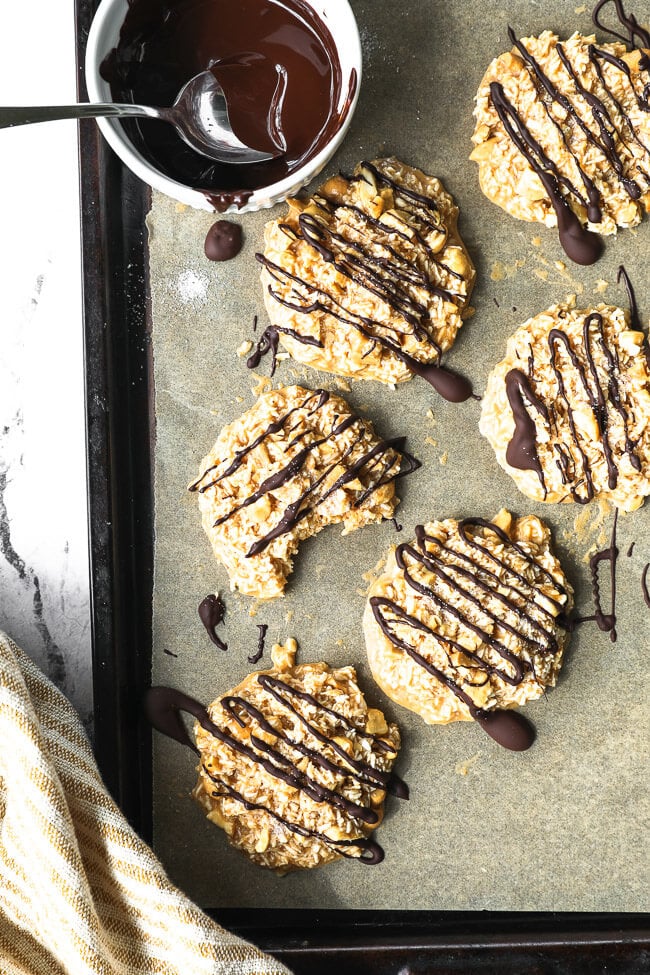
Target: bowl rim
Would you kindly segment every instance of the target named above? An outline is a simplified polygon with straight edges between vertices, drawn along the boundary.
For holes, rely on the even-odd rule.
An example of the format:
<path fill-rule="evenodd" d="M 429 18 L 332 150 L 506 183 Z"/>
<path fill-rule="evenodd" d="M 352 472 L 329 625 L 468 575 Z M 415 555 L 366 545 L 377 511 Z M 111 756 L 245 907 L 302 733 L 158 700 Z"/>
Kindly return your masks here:
<path fill-rule="evenodd" d="M 360 35 L 356 18 L 348 0 L 301 0 L 316 10 L 329 28 L 338 50 L 341 42 L 334 35 L 330 17 L 324 10 L 330 3 L 336 6 L 336 20 L 346 15 L 346 28 L 341 34 L 350 58 L 351 65 L 347 80 L 351 84 L 352 72 L 356 72 L 355 91 L 348 99 L 343 120 L 330 140 L 321 150 L 298 169 L 281 180 L 253 190 L 249 198 L 240 207 L 233 203 L 223 213 L 242 214 L 270 207 L 294 194 L 320 172 L 342 143 L 354 115 L 360 92 L 363 69 L 363 60 Z M 127 167 L 146 184 L 178 201 L 199 209 L 216 212 L 216 208 L 204 193 L 167 176 L 146 160 L 137 150 L 124 131 L 118 119 L 98 118 L 96 122 L 109 145 Z M 100 64 L 108 52 L 107 35 L 112 35 L 112 43 L 116 43 L 117 35 L 113 22 L 117 8 L 125 7 L 119 18 L 119 26 L 128 7 L 128 0 L 101 0 L 89 28 L 84 64 L 85 79 L 90 102 L 110 100 L 107 84 L 99 73 Z"/>

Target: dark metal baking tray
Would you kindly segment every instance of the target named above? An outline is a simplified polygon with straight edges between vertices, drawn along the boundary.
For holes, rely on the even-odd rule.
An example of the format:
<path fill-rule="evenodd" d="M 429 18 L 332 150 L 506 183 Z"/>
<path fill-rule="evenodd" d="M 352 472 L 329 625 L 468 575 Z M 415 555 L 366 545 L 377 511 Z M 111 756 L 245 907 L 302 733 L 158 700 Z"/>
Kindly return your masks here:
<path fill-rule="evenodd" d="M 151 650 L 151 608 L 153 553 L 153 509 L 151 454 L 155 436 L 145 220 L 150 202 L 149 189 L 126 170 L 105 143 L 92 121 L 81 124 L 80 149 L 88 471 L 94 691 L 94 750 L 106 784 L 134 827 L 146 840 L 151 838 L 151 735 L 141 716 L 141 696 L 149 681 Z M 647 915 L 623 914 L 385 911 L 268 911 L 222 910 L 214 914 L 222 923 L 275 954 L 296 971 L 355 973 L 468 973 L 488 971 L 524 975 L 547 973 L 634 975 L 650 971 L 650 928 Z M 82 69 L 87 33 L 98 0 L 76 0 L 80 100 L 87 98 Z"/>

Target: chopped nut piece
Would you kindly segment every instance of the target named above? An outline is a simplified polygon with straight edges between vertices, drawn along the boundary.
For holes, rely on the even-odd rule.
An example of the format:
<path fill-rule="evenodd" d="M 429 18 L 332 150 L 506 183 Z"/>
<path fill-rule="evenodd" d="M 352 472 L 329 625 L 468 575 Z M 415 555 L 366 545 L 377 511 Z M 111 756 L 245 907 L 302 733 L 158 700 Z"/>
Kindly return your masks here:
<path fill-rule="evenodd" d="M 366 723 L 366 731 L 371 734 L 377 734 L 382 735 L 387 733 L 388 727 L 383 713 L 377 709 L 369 708 Z"/>

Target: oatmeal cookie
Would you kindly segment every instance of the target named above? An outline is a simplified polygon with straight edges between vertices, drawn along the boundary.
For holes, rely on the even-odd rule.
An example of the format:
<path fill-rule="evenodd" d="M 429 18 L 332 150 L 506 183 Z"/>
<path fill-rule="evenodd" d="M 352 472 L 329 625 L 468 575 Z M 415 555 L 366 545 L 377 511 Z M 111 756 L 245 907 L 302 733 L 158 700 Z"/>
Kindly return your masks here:
<path fill-rule="evenodd" d="M 231 844 L 245 853 L 254 862 L 281 873 L 300 868 L 312 868 L 343 857 L 360 859 L 366 863 L 379 863 L 384 856 L 380 846 L 369 837 L 382 821 L 386 792 L 407 798 L 408 789 L 391 771 L 400 746 L 398 726 L 387 723 L 381 711 L 367 707 L 352 666 L 332 670 L 326 663 L 294 665 L 295 641 L 288 641 L 286 647 L 273 647 L 273 669 L 249 674 L 239 685 L 207 707 L 210 722 L 196 723 L 195 731 L 200 760 L 198 781 L 193 793 L 211 821 L 225 830 Z"/>
<path fill-rule="evenodd" d="M 458 209 L 439 181 L 392 158 L 359 164 L 351 178 L 332 177 L 308 200 L 290 199 L 288 214 L 266 225 L 265 252 L 256 256 L 262 265 L 261 279 L 271 327 L 292 357 L 318 369 L 358 379 L 372 379 L 391 384 L 404 381 L 440 363 L 441 354 L 450 348 L 468 310 L 468 302 L 476 272 L 456 229 Z M 424 375 L 435 385 L 435 376 Z"/>
<path fill-rule="evenodd" d="M 520 40 L 510 31 L 513 49 L 492 61 L 480 85 L 476 100 L 473 160 L 478 163 L 481 189 L 488 198 L 515 217 L 558 227 L 566 247 L 582 226 L 604 235 L 615 233 L 618 227 L 634 227 L 650 207 L 650 105 L 647 86 L 650 79 L 648 52 L 636 48 L 629 53 L 624 43 L 597 44 L 595 36 L 574 35 L 565 42 L 549 31 Z M 593 263 L 572 255 L 580 263 Z"/>
<path fill-rule="evenodd" d="M 537 501 L 586 503 L 599 496 L 628 512 L 639 507 L 650 492 L 650 354 L 642 331 L 630 328 L 628 311 L 600 304 L 596 308 L 577 310 L 569 303 L 555 305 L 523 324 L 508 341 L 506 356 L 491 373 L 483 399 L 480 430 L 494 448 L 498 461 L 525 495 Z"/>
<path fill-rule="evenodd" d="M 393 481 L 421 465 L 403 450 L 403 439 L 385 441 L 377 438 L 369 421 L 354 415 L 343 399 L 322 389 L 311 390 L 293 386 L 265 393 L 249 411 L 223 429 L 210 453 L 201 461 L 199 477 L 188 487 L 198 495 L 203 527 L 211 542 L 216 558 L 227 568 L 232 588 L 263 599 L 281 596 L 300 541 L 316 533 L 329 524 L 343 523 L 345 535 L 364 525 L 392 517 L 398 502 Z"/>
<path fill-rule="evenodd" d="M 430 724 L 476 719 L 480 723 L 537 697 L 556 682 L 568 636 L 562 624 L 572 605 L 572 590 L 551 550 L 549 528 L 534 515 L 516 519 L 503 509 L 491 523 L 482 519 L 448 520 L 418 526 L 414 542 L 400 544 L 389 556 L 386 569 L 371 587 L 364 615 L 364 632 L 371 671 L 378 684 L 391 699 L 422 716 Z"/>

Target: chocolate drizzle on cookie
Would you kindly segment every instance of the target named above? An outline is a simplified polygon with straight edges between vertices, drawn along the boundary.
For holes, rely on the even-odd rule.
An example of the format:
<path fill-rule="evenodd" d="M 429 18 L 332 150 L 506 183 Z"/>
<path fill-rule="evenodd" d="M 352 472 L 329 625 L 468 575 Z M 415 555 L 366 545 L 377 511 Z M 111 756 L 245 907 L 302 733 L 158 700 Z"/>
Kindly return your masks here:
<path fill-rule="evenodd" d="M 536 423 L 527 408 L 534 407 L 538 421 L 556 441 L 553 445 L 555 460 L 563 484 L 574 501 L 585 505 L 596 495 L 592 465 L 579 430 L 579 407 L 585 404 L 590 411 L 601 439 L 609 489 L 614 491 L 618 482 L 619 471 L 613 446 L 612 425 L 612 411 L 619 415 L 625 452 L 634 471 L 641 471 L 641 463 L 630 433 L 630 426 L 633 418 L 620 384 L 621 369 L 617 351 L 608 345 L 602 314 L 593 311 L 585 316 L 580 345 L 558 326 L 548 333 L 549 362 L 557 384 L 557 393 L 552 402 L 545 403 L 536 395 L 533 377 L 535 365 L 533 353 L 529 356 L 528 377 L 518 369 L 509 370 L 505 379 L 506 389 L 515 422 L 515 430 L 506 452 L 507 463 L 519 469 L 536 471 L 545 492 L 546 486 L 543 469 L 538 455 L 539 441 Z M 578 404 L 571 400 L 570 390 L 574 384 L 581 399 Z M 602 362 L 599 372 L 596 360 L 596 349 L 600 350 Z"/>
<path fill-rule="evenodd" d="M 344 417 L 336 416 L 329 433 L 314 437 L 310 428 L 290 439 L 290 435 L 299 423 L 298 413 L 303 410 L 308 420 L 327 403 L 330 395 L 326 390 L 319 389 L 308 393 L 305 399 L 272 423 L 249 444 L 238 451 L 228 464 L 228 459 L 209 467 L 188 489 L 203 493 L 236 473 L 250 453 L 268 438 L 283 430 L 289 442 L 286 451 L 297 448 L 284 465 L 267 476 L 253 493 L 218 517 L 213 526 L 219 526 L 243 509 L 253 504 L 266 495 L 283 487 L 304 472 L 311 453 L 327 443 L 332 450 L 332 459 L 321 473 L 311 479 L 308 485 L 297 498 L 287 504 L 275 525 L 251 545 L 246 555 L 251 558 L 264 551 L 273 540 L 293 530 L 296 525 L 337 491 L 358 480 L 365 486 L 356 489 L 352 507 L 359 507 L 379 488 L 418 469 L 421 463 L 404 450 L 404 437 L 371 444 L 370 431 L 364 420 L 351 413 Z M 342 436 L 353 427 L 357 432 L 354 438 Z M 331 476 L 340 467 L 344 471 L 331 483 Z"/>
<path fill-rule="evenodd" d="M 360 729 L 343 715 L 321 703 L 316 697 L 271 674 L 259 673 L 256 680 L 286 715 L 302 724 L 306 732 L 304 741 L 295 740 L 289 731 L 270 722 L 255 705 L 238 695 L 225 696 L 219 703 L 227 716 L 248 732 L 245 742 L 214 723 L 205 707 L 189 696 L 170 688 L 156 687 L 150 689 L 145 699 L 145 712 L 149 721 L 157 730 L 198 751 L 185 728 L 180 712 L 184 711 L 194 716 L 204 730 L 233 751 L 264 769 L 268 774 L 305 794 L 315 802 L 323 802 L 335 807 L 353 822 L 372 827 L 378 824 L 380 815 L 371 808 L 349 799 L 339 791 L 350 780 L 372 788 L 390 792 L 400 798 L 408 798 L 408 787 L 396 775 L 374 767 L 370 761 L 352 758 L 336 739 L 341 736 L 364 739 L 371 745 L 370 754 L 381 753 L 392 756 L 396 750 L 390 742 Z M 252 803 L 203 764 L 203 769 L 216 785 L 215 796 L 229 796 L 248 808 L 263 811 L 295 833 L 313 837 L 333 848 L 343 856 L 353 856 L 371 865 L 383 860 L 383 852 L 376 842 L 362 838 L 339 841 L 283 818 L 267 806 Z M 337 788 L 330 789 L 299 768 L 306 757 L 311 767 L 323 769 L 337 777 Z M 360 849 L 360 856 L 346 852 L 350 847 Z"/>
<path fill-rule="evenodd" d="M 490 85 L 492 102 L 506 132 L 537 175 L 545 188 L 556 214 L 560 242 L 567 255 L 576 263 L 582 265 L 590 265 L 596 262 L 602 253 L 602 244 L 596 235 L 584 228 L 562 193 L 561 186 L 569 183 L 569 187 L 578 197 L 580 202 L 585 203 L 584 199 L 576 190 L 572 183 L 564 178 L 555 164 L 548 156 L 538 141 L 533 137 L 525 123 L 507 97 L 502 84 L 493 81 Z"/>
<path fill-rule="evenodd" d="M 534 392 L 529 378 L 519 368 L 508 371 L 505 382 L 507 395 L 515 423 L 515 429 L 506 451 L 506 461 L 514 468 L 525 470 L 531 469 L 536 471 L 544 488 L 544 478 L 536 447 L 536 427 L 526 408 L 529 403 L 548 423 L 549 417 L 546 405 Z"/>
<path fill-rule="evenodd" d="M 435 341 L 428 306 L 422 299 L 423 294 L 463 307 L 468 296 L 457 288 L 463 277 L 440 261 L 425 238 L 431 232 L 446 233 L 435 199 L 414 191 L 393 180 L 370 162 L 362 162 L 359 175 L 350 178 L 350 182 L 364 180 L 391 189 L 400 209 L 407 213 L 409 222 L 403 228 L 383 223 L 356 205 L 339 202 L 322 194 L 316 195 L 310 208 L 299 215 L 296 227 L 281 223 L 281 228 L 290 239 L 305 241 L 321 259 L 363 292 L 378 300 L 399 319 L 397 324 L 368 317 L 346 305 L 334 291 L 307 281 L 258 253 L 255 258 L 265 268 L 271 281 L 267 288 L 270 298 L 299 314 L 322 312 L 345 326 L 356 330 L 368 340 L 367 356 L 379 345 L 393 354 L 414 374 L 426 380 L 447 400 L 459 403 L 470 398 L 473 390 L 469 381 L 441 365 L 441 348 Z M 435 266 L 444 286 L 431 280 L 430 272 L 411 261 L 391 243 L 391 236 L 410 241 L 412 235 L 431 266 Z M 331 228 L 336 213 L 349 214 L 362 226 L 347 236 Z M 307 332 L 277 328 L 298 342 L 322 347 L 320 340 Z M 406 338 L 417 343 L 418 355 L 407 353 L 401 346 Z"/>
<path fill-rule="evenodd" d="M 532 80 L 549 122 L 570 158 L 573 172 L 560 168 L 543 145 L 535 137 L 499 82 L 490 83 L 491 101 L 506 133 L 541 181 L 555 210 L 561 244 L 569 257 L 580 265 L 594 264 L 603 250 L 598 236 L 584 227 L 571 205 L 583 209 L 590 224 L 601 223 L 604 199 L 601 191 L 582 164 L 580 155 L 575 151 L 576 135 L 579 131 L 588 146 L 604 157 L 607 169 L 621 185 L 630 198 L 636 201 L 650 188 L 650 176 L 629 149 L 630 141 L 650 160 L 650 147 L 642 140 L 638 127 L 626 111 L 613 90 L 604 70 L 605 64 L 621 73 L 641 112 L 650 112 L 650 84 L 638 92 L 630 69 L 624 60 L 594 44 L 587 46 L 587 58 L 597 81 L 590 89 L 582 83 L 578 69 L 570 60 L 562 43 L 558 42 L 555 49 L 573 91 L 570 97 L 553 82 L 536 59 L 509 27 L 509 37 Z M 650 45 L 650 35 L 638 26 L 633 16 L 625 17 L 621 3 L 615 0 L 620 21 L 627 27 L 629 36 L 614 35 L 634 45 L 639 38 L 641 46 Z M 592 122 L 586 122 L 576 107 L 584 102 L 590 110 Z M 640 71 L 647 73 L 650 82 L 650 59 L 644 54 L 639 64 Z M 599 27 L 598 15 L 604 4 L 600 3 L 593 14 Z M 559 111 L 553 113 L 552 106 L 559 106 Z"/>
<path fill-rule="evenodd" d="M 214 776 L 204 765 L 203 769 L 219 790 L 213 793 L 214 797 L 226 796 L 237 801 L 248 811 L 259 810 L 278 822 L 292 833 L 305 837 L 310 837 L 332 848 L 340 855 L 345 858 L 358 860 L 367 865 L 376 865 L 382 862 L 385 856 L 383 849 L 376 841 L 362 837 L 348 840 L 334 840 L 323 833 L 285 819 L 266 806 L 246 800 L 243 795 L 226 783 Z M 359 850 L 360 854 L 347 853 L 348 848 L 355 848 Z"/>
<path fill-rule="evenodd" d="M 424 526 L 416 527 L 416 542 L 399 545 L 394 557 L 407 585 L 420 598 L 428 611 L 451 624 L 457 636 L 448 636 L 411 613 L 392 599 L 374 595 L 369 600 L 373 615 L 386 638 L 454 694 L 484 730 L 507 749 L 522 750 L 533 743 L 534 731 L 524 717 L 499 717 L 473 703 L 472 688 L 482 688 L 492 677 L 512 686 L 518 686 L 530 672 L 534 674 L 532 659 L 535 655 L 557 654 L 559 650 L 555 632 L 567 598 L 567 591 L 557 579 L 497 525 L 482 519 L 466 519 L 459 523 L 457 535 L 443 539 L 427 534 Z M 416 636 L 423 633 L 447 659 L 444 668 L 424 655 Z M 494 552 L 480 541 L 492 532 L 502 547 L 501 552 Z M 522 649 L 515 653 L 508 644 L 508 638 L 514 638 Z M 555 595 L 543 595 L 538 587 L 544 582 Z M 519 571 L 513 565 L 514 558 L 523 560 L 525 570 Z M 477 639 L 484 650 L 480 652 L 468 649 Z"/>

